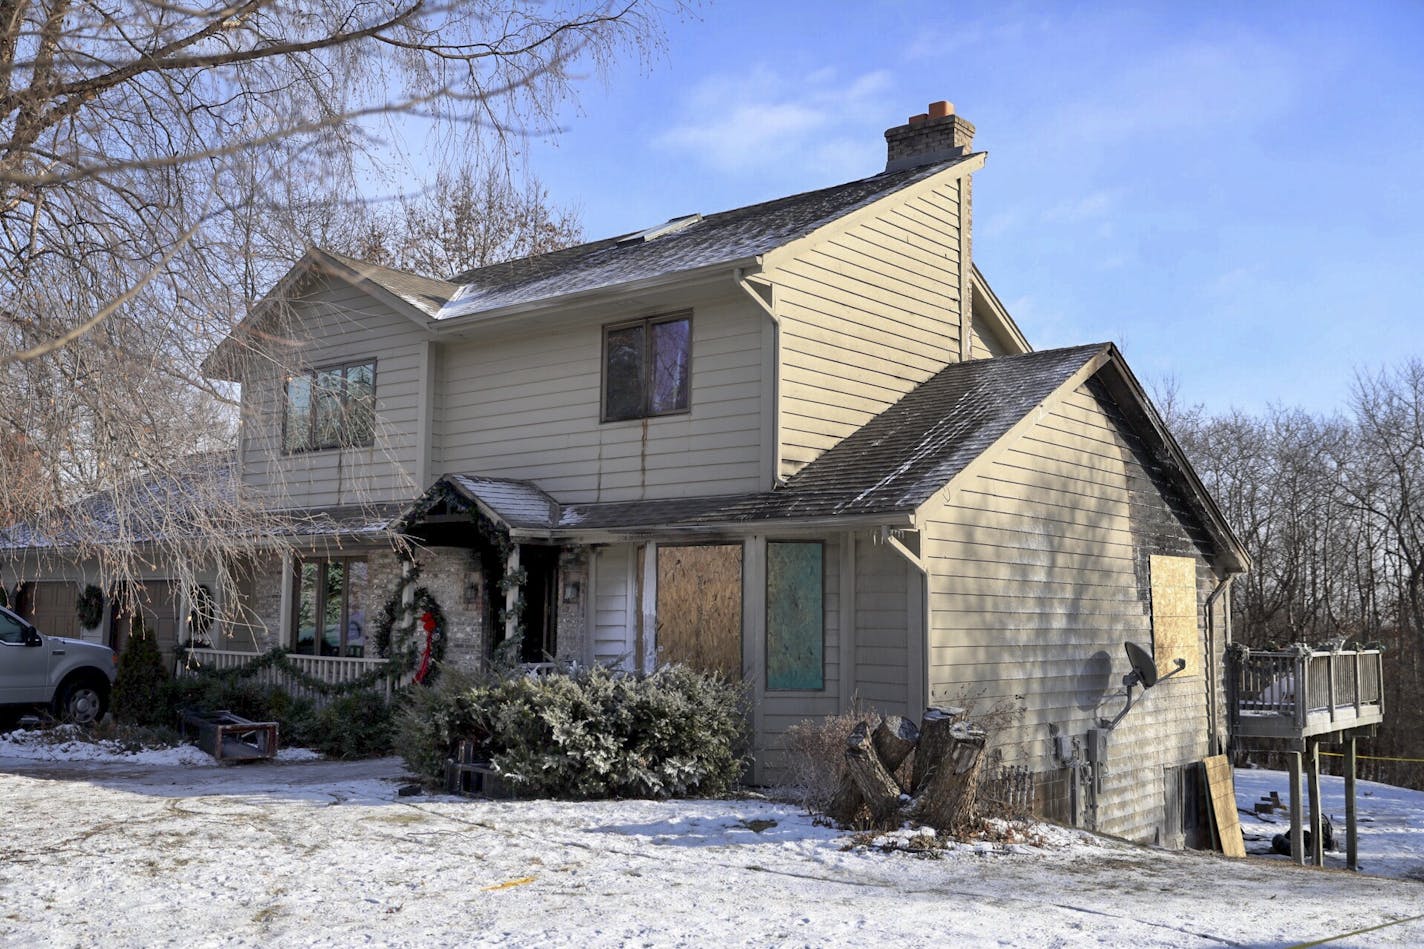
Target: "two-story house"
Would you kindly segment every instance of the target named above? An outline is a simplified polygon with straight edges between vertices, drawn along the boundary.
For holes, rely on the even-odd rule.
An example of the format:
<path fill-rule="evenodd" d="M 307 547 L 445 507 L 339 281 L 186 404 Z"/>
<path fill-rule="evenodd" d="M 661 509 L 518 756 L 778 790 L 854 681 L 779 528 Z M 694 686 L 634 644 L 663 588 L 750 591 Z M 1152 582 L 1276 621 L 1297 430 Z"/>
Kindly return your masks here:
<path fill-rule="evenodd" d="M 283 553 L 257 559 L 239 599 L 247 620 L 221 631 L 224 650 L 283 647 L 315 657 L 370 658 L 382 603 L 401 601 L 407 555 L 447 620 L 446 662 L 477 664 L 506 642 L 527 661 L 565 660 L 643 670 L 671 660 L 720 669 L 748 684 L 760 776 L 773 776 L 789 725 L 858 704 L 909 715 L 934 702 L 1014 709 L 995 744 L 1001 761 L 1037 774 L 1042 811 L 1135 839 L 1180 842 L 1183 767 L 1221 749 L 1226 734 L 1221 686 L 1231 578 L 1248 560 L 1115 347 L 1106 343 L 1035 353 L 972 261 L 972 180 L 986 156 L 972 150 L 973 127 L 942 102 L 887 133 L 886 168 L 860 180 L 721 213 L 683 215 L 645 230 L 434 280 L 312 249 L 207 361 L 210 374 L 242 385 L 242 427 L 235 472 L 240 496 L 297 523 Z M 1168 674 L 1112 728 L 1103 728 L 1123 706 L 1124 642 L 1141 643 Z"/>

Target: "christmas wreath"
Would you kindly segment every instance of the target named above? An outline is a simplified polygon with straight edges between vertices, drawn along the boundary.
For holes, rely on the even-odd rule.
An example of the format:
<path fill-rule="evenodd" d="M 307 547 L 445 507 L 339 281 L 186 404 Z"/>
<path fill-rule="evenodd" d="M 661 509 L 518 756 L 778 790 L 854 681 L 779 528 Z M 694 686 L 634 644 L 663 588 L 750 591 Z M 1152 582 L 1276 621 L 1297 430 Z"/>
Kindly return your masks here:
<path fill-rule="evenodd" d="M 374 638 L 377 654 L 404 668 L 415 670 L 414 681 L 422 684 L 430 682 L 445 654 L 447 625 L 443 610 L 426 587 L 416 587 L 409 610 L 404 605 L 405 591 L 416 583 L 421 572 L 420 565 L 408 560 L 401 578 L 385 604 L 374 631 Z"/>
<path fill-rule="evenodd" d="M 85 586 L 79 594 L 76 600 L 76 607 L 77 619 L 82 627 L 88 629 L 95 629 L 101 624 L 103 617 L 104 596 L 99 587 L 91 584 Z"/>

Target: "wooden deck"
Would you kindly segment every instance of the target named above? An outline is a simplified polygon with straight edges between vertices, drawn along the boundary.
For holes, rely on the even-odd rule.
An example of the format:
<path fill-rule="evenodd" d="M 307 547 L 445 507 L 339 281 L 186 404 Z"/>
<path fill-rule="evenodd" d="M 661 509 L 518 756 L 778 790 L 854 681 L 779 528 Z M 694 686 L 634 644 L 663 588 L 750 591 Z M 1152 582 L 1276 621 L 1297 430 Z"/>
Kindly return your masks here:
<path fill-rule="evenodd" d="M 1232 733 L 1236 739 L 1286 739 L 1302 745 L 1309 739 L 1331 741 L 1344 733 L 1380 724 L 1384 716 L 1382 663 L 1380 650 L 1348 650 L 1322 651 L 1299 645 L 1282 650 L 1270 651 L 1234 647 L 1228 659 L 1229 692 Z"/>

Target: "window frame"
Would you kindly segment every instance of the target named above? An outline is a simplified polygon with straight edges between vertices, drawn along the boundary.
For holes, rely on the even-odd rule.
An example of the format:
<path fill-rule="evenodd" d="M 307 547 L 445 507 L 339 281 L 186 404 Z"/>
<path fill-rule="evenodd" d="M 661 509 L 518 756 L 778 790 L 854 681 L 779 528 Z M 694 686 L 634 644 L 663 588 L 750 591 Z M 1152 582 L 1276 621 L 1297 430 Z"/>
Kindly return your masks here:
<path fill-rule="evenodd" d="M 281 438 L 281 454 L 294 455 L 325 451 L 373 447 L 375 439 L 377 368 L 378 360 L 374 357 L 313 366 L 307 370 L 287 374 L 283 386 Z M 338 438 L 334 444 L 317 444 L 317 380 L 323 373 L 342 372 L 340 423 Z M 350 369 L 370 367 L 370 424 L 365 440 L 355 441 L 350 438 L 349 406 L 350 402 L 350 381 L 347 374 Z M 291 388 L 296 379 L 304 379 L 308 387 L 307 424 L 307 443 L 301 447 L 291 447 L 290 440 L 292 415 Z"/>
<path fill-rule="evenodd" d="M 600 422 L 605 423 L 620 422 L 689 414 L 692 407 L 692 383 L 694 347 L 693 328 L 693 311 L 689 309 L 605 324 L 601 329 L 600 390 Z M 684 321 L 687 323 L 686 365 L 687 389 L 686 406 L 660 411 L 652 411 L 653 383 L 652 375 L 653 361 L 650 357 L 652 330 L 654 326 Z M 642 404 L 637 414 L 613 416 L 609 415 L 609 341 L 612 333 L 636 327 L 643 330 Z"/>
<path fill-rule="evenodd" d="M 292 590 L 288 642 L 293 655 L 312 656 L 320 658 L 364 658 L 366 645 L 369 639 L 371 609 L 369 603 L 363 602 L 369 597 L 370 561 L 366 556 L 346 556 L 342 557 L 293 557 L 291 574 Z M 320 651 L 321 644 L 325 642 L 323 621 L 328 594 L 327 571 L 332 564 L 340 564 L 343 572 L 339 625 L 339 635 L 335 656 L 327 656 Z M 361 656 L 348 655 L 351 614 L 351 566 L 355 563 L 366 564 L 365 585 L 361 591 L 362 603 Z M 311 564 L 316 570 L 316 588 L 314 592 L 312 653 L 299 652 L 303 587 L 303 568 Z"/>

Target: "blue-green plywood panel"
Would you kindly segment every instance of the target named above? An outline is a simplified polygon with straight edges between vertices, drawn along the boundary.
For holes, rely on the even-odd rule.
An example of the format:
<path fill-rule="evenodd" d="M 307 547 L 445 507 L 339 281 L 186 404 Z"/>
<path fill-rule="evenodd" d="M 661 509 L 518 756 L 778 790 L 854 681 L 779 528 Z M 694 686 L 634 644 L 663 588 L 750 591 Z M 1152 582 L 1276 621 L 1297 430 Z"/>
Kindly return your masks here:
<path fill-rule="evenodd" d="M 824 640 L 823 545 L 816 543 L 770 542 L 767 547 L 767 690 L 822 690 L 824 686 Z"/>

